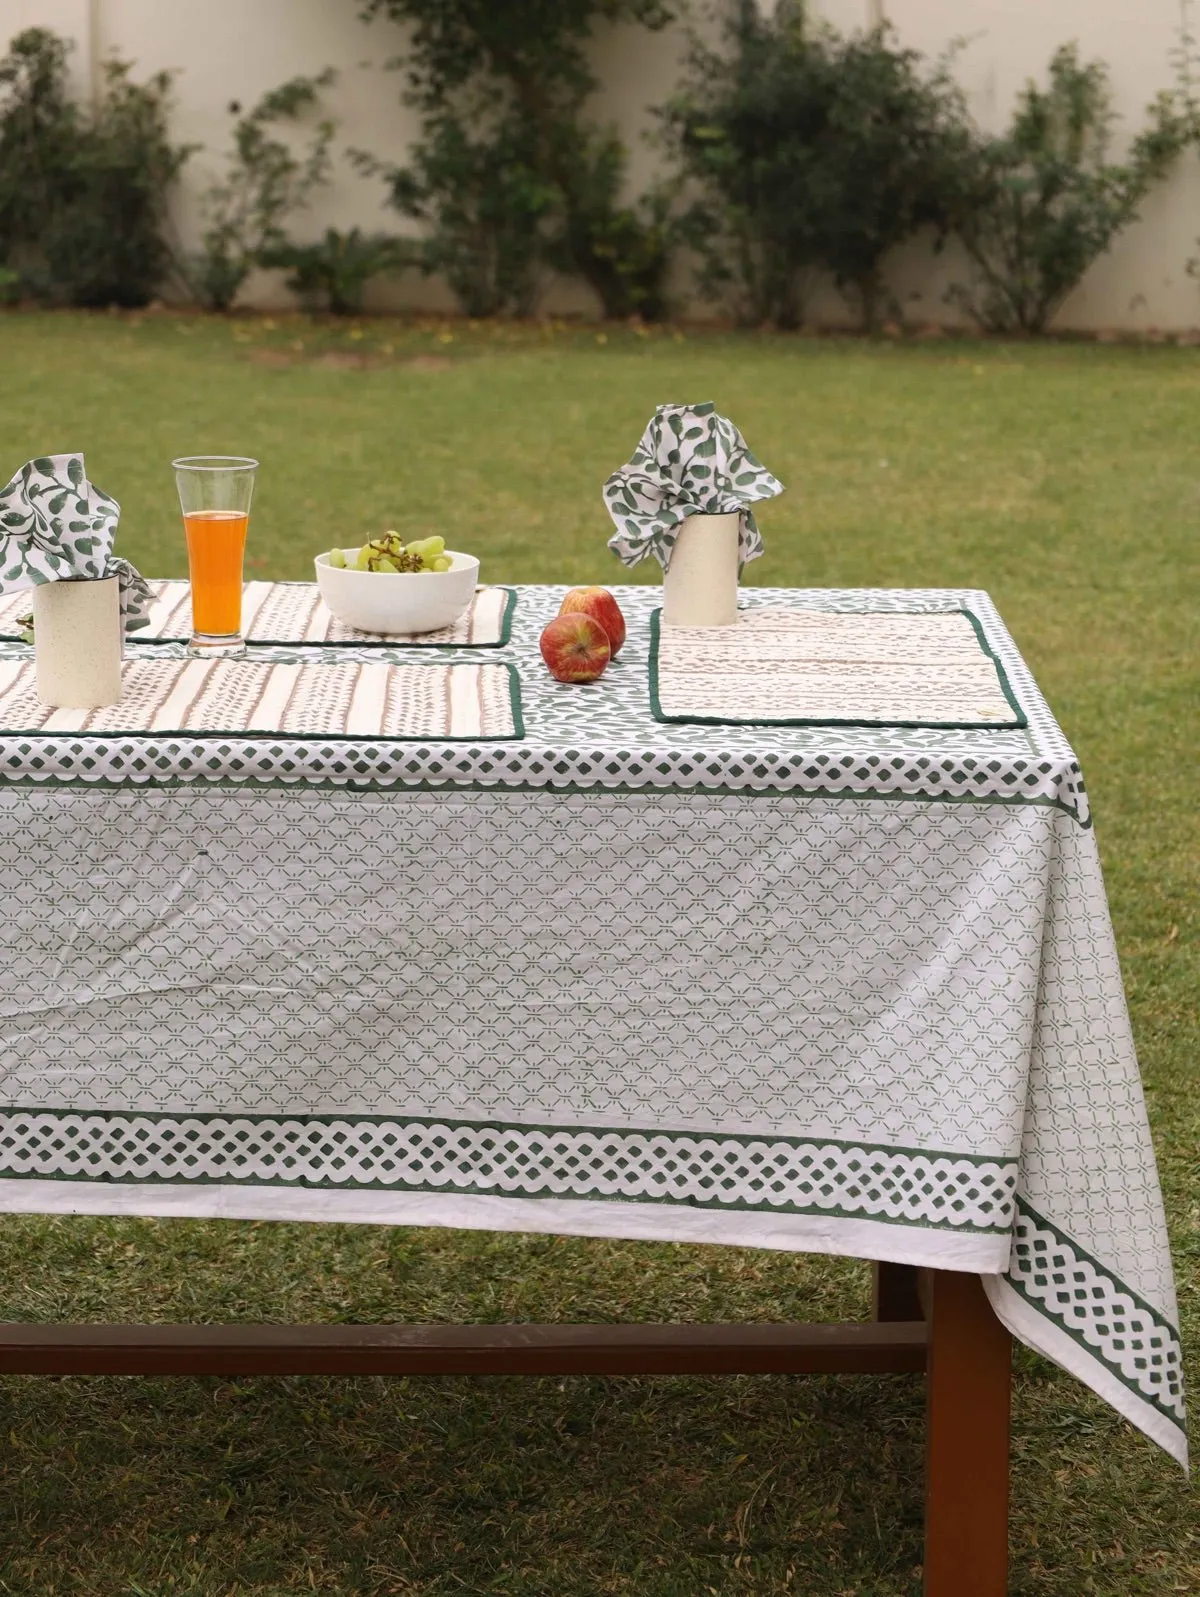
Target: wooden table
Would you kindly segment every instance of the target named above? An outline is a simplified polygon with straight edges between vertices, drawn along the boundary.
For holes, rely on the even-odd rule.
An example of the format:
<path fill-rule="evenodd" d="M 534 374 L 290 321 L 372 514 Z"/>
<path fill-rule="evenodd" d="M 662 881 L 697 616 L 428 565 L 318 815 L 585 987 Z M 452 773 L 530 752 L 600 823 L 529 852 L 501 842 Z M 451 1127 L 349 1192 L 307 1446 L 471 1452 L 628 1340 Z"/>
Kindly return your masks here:
<path fill-rule="evenodd" d="M 924 1597 L 1003 1597 L 1006 1592 L 1011 1338 L 994 1316 L 976 1275 L 891 1264 L 875 1264 L 872 1322 L 835 1324 L 433 1325 L 186 1325 L 0 1324 L 0 1373 L 36 1375 L 674 1375 L 852 1373 L 927 1373 Z"/>

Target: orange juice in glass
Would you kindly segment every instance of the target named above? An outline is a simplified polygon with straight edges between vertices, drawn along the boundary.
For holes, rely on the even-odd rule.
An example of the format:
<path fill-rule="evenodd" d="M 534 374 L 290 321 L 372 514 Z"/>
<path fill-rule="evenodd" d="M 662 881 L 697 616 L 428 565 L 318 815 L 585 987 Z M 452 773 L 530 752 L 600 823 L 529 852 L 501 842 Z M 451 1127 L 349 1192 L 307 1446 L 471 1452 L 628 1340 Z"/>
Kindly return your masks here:
<path fill-rule="evenodd" d="M 173 463 L 183 516 L 188 555 L 193 615 L 193 633 L 188 652 L 193 656 L 209 658 L 244 654 L 245 644 L 241 632 L 241 609 L 244 553 L 250 508 L 258 462 L 246 457 L 197 456 L 177 458 Z"/>

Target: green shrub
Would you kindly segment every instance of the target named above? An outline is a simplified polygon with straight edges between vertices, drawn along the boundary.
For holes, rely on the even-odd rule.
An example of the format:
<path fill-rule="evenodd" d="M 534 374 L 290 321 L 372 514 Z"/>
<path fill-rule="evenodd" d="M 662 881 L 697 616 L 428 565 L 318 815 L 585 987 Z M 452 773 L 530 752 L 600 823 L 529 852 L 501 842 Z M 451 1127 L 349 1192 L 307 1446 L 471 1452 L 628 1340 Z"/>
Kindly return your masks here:
<path fill-rule="evenodd" d="M 685 86 L 663 111 L 667 139 L 698 196 L 685 219 L 686 233 L 701 258 L 700 287 L 712 298 L 730 300 L 742 320 L 793 326 L 802 318 L 806 287 L 818 268 L 827 271 L 858 307 L 865 327 L 875 327 L 886 304 L 885 258 L 894 247 L 926 228 L 942 241 L 960 210 L 970 172 L 971 131 L 962 97 L 944 66 L 926 73 L 916 52 L 895 48 L 886 28 L 847 38 L 809 22 L 802 5 L 786 0 L 767 18 L 752 0 L 737 0 L 728 10 L 724 39 L 718 48 L 693 43 Z"/>
<path fill-rule="evenodd" d="M 921 231 L 930 234 L 939 248 L 971 198 L 973 134 L 962 95 L 944 62 L 926 72 L 919 52 L 894 48 L 887 28 L 829 45 L 833 81 L 825 155 L 827 166 L 823 184 L 829 202 L 817 211 L 821 219 L 820 261 L 859 306 L 865 327 L 875 329 L 887 295 L 883 266 L 889 252 Z"/>
<path fill-rule="evenodd" d="M 449 113 L 426 118 L 423 136 L 412 149 L 407 167 L 386 169 L 360 155 L 359 164 L 364 170 L 383 170 L 393 204 L 401 213 L 426 225 L 425 237 L 411 246 L 414 261 L 426 275 L 443 275 L 467 315 L 478 317 L 532 312 L 543 276 L 544 245 L 540 227 L 556 201 L 556 193 L 537 173 L 527 136 L 514 119 L 499 123 L 489 135 L 474 137 L 459 119 Z"/>
<path fill-rule="evenodd" d="M 1002 137 L 980 140 L 977 148 L 973 202 L 960 217 L 958 230 L 975 271 L 974 282 L 957 287 L 952 296 L 986 329 L 1041 333 L 1092 263 L 1107 251 L 1117 234 L 1135 219 L 1140 202 L 1177 156 L 1189 138 L 1192 120 L 1173 98 L 1163 95 L 1150 107 L 1148 126 L 1137 136 L 1124 163 L 1111 162 L 1108 154 L 1114 118 L 1107 70 L 1101 62 L 1082 63 L 1075 46 L 1065 46 L 1052 57 L 1046 88 L 1030 83 L 1020 97 L 1010 128 Z"/>
<path fill-rule="evenodd" d="M 82 306 L 140 306 L 151 300 L 171 271 L 172 253 L 165 236 L 168 194 L 191 151 L 170 144 L 167 118 L 171 75 L 163 71 L 141 86 L 130 81 L 128 63 L 110 62 L 105 65 L 105 90 L 96 115 L 79 141 L 63 204 L 53 210 L 42 238 L 52 291 Z"/>
<path fill-rule="evenodd" d="M 585 130 L 564 159 L 569 175 L 553 213 L 548 249 L 549 259 L 560 271 L 576 271 L 595 291 L 606 317 L 623 319 L 634 316 L 657 321 L 666 314 L 665 283 L 671 252 L 678 236 L 667 191 L 660 185 L 628 205 L 621 202 L 627 159 L 625 147 L 614 131 Z"/>
<path fill-rule="evenodd" d="M 225 176 L 206 190 L 203 205 L 206 226 L 201 251 L 188 262 L 184 272 L 195 294 L 212 309 L 227 310 L 250 272 L 266 251 L 285 246 L 284 219 L 306 204 L 314 191 L 328 180 L 331 144 L 336 124 L 322 118 L 302 157 L 272 131 L 281 123 L 295 123 L 319 104 L 320 90 L 333 82 L 335 73 L 328 69 L 313 77 L 297 76 L 270 92 L 234 124 L 233 148 Z M 239 109 L 235 104 L 229 108 L 236 116 Z"/>
<path fill-rule="evenodd" d="M 305 245 L 283 243 L 264 250 L 260 257 L 261 265 L 289 269 L 288 287 L 298 294 L 307 307 L 314 310 L 327 309 L 335 315 L 355 315 L 361 313 L 365 286 L 375 276 L 410 263 L 411 256 L 402 241 L 382 235 L 366 235 L 356 227 L 345 233 L 329 227 L 320 241 Z"/>
<path fill-rule="evenodd" d="M 687 82 L 662 111 L 667 141 L 696 197 L 681 223 L 700 261 L 699 288 L 710 299 L 728 304 L 742 323 L 794 327 L 802 318 L 806 283 L 819 258 L 814 191 L 820 177 L 819 143 L 826 120 L 827 85 L 823 52 L 813 50 L 800 18 L 787 14 L 769 23 L 747 5 L 728 18 L 721 49 L 692 43 Z"/>
<path fill-rule="evenodd" d="M 67 45 L 47 30 L 34 28 L 15 36 L 0 67 L 0 259 L 19 282 L 41 265 L 39 239 L 46 215 L 57 202 L 62 185 L 61 174 L 73 159 L 78 133 L 78 115 L 66 89 Z"/>
<path fill-rule="evenodd" d="M 673 18 L 663 0 L 428 0 L 363 0 L 363 16 L 385 15 L 410 28 L 410 53 L 393 64 L 406 70 L 407 100 L 424 114 L 423 135 L 402 169 L 375 162 L 388 178 L 394 204 L 429 228 L 423 265 L 444 273 L 465 309 L 476 315 L 532 309 L 544 263 L 582 276 L 596 292 L 606 316 L 655 315 L 663 305 L 661 287 L 670 239 L 662 198 L 652 194 L 631 205 L 620 200 L 626 156 L 614 133 L 596 128 L 584 116 L 585 102 L 597 85 L 585 50 L 597 22 L 627 20 L 658 29 Z"/>
<path fill-rule="evenodd" d="M 80 305 L 143 305 L 155 294 L 170 270 L 172 256 L 165 236 L 167 196 L 191 150 L 170 143 L 167 121 L 171 74 L 160 72 L 143 85 L 132 82 L 128 63 L 107 63 L 102 96 L 94 114 L 85 114 L 69 98 L 66 78 L 67 44 L 43 28 L 19 33 L 0 67 L 0 263 L 19 276 L 24 291 L 46 299 Z"/>

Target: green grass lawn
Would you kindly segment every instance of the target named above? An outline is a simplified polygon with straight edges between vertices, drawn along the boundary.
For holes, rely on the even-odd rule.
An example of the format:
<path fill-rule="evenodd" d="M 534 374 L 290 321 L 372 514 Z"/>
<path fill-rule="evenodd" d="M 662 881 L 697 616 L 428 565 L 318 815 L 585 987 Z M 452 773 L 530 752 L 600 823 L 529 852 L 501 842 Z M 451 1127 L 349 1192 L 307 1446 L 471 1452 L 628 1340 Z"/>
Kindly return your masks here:
<path fill-rule="evenodd" d="M 481 556 L 488 580 L 621 581 L 599 492 L 659 401 L 713 399 L 789 489 L 760 516 L 769 552 L 748 574 L 762 584 L 972 585 L 990 590 L 1081 756 L 1095 811 L 1171 1219 L 1193 1398 L 1200 1392 L 1200 1087 L 1198 1076 L 1197 528 L 1200 523 L 1200 351 L 934 342 L 910 347 L 781 337 L 371 323 L 331 331 L 303 320 L 0 316 L 0 481 L 31 455 L 83 448 L 91 477 L 124 505 L 118 548 L 151 575 L 185 574 L 169 459 L 182 452 L 251 452 L 263 462 L 250 539 L 252 575 L 306 577 L 314 552 L 388 528 L 434 530 Z M 918 1380 L 849 1379 L 0 1381 L 0 1593 L 100 1597 L 375 1597 L 500 1597 L 910 1596 L 919 1590 L 923 1394 Z M 724 1249 L 446 1232 L 219 1223 L 9 1218 L 0 1220 L 0 1318 L 169 1319 L 835 1318 L 866 1313 L 865 1265 Z M 1013 1592 L 1028 1597 L 1132 1596 L 1200 1591 L 1200 1518 L 1177 1468 L 1068 1376 L 1021 1351 L 1014 1412 Z"/>

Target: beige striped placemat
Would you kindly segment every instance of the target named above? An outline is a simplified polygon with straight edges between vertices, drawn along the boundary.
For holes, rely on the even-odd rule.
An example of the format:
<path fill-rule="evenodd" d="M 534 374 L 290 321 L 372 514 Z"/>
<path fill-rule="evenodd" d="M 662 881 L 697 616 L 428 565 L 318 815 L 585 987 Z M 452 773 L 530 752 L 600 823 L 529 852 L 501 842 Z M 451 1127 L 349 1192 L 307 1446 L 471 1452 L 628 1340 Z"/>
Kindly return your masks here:
<path fill-rule="evenodd" d="M 780 724 L 850 724 L 970 728 L 1025 726 L 1026 720 L 975 618 L 968 611 L 843 613 L 776 609 L 743 610 L 732 627 L 695 629 L 663 626 L 660 611 L 652 617 L 650 687 L 653 712 L 658 720 Z"/>
<path fill-rule="evenodd" d="M 314 644 L 407 647 L 496 647 L 508 642 L 516 591 L 506 587 L 478 588 L 467 611 L 452 626 L 428 633 L 384 635 L 357 631 L 332 616 L 321 599 L 314 583 L 253 581 L 245 585 L 243 593 L 243 633 L 248 642 L 265 645 Z M 156 580 L 149 583 L 153 598 L 148 626 L 129 635 L 135 641 L 187 642 L 193 632 L 189 583 L 176 580 Z M 20 635 L 19 618 L 28 614 L 32 605 L 28 591 L 0 598 L 0 639 L 15 639 Z"/>
<path fill-rule="evenodd" d="M 38 701 L 33 659 L 0 661 L 0 730 L 8 733 L 278 735 L 300 738 L 507 739 L 523 736 L 519 682 L 515 668 L 505 663 L 405 664 L 348 661 L 269 663 L 250 658 L 229 660 L 158 659 L 144 656 L 124 663 L 122 702 L 94 710 L 52 709 Z"/>

